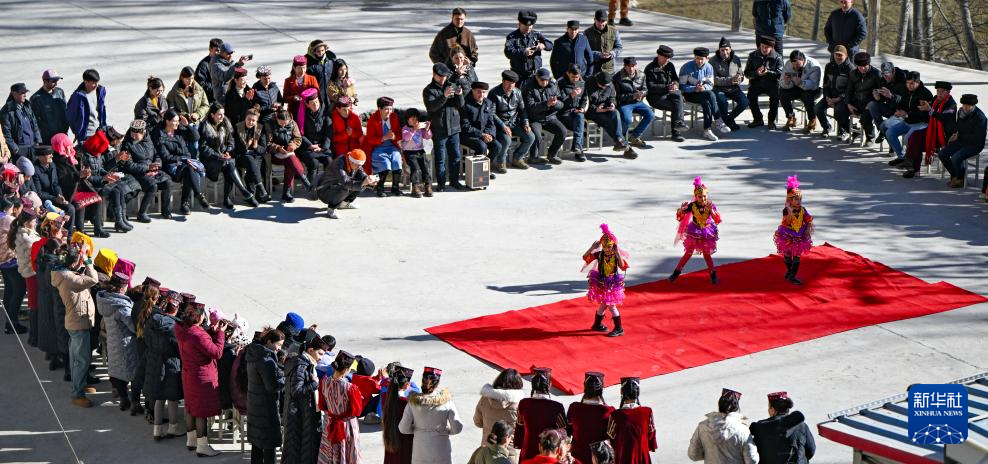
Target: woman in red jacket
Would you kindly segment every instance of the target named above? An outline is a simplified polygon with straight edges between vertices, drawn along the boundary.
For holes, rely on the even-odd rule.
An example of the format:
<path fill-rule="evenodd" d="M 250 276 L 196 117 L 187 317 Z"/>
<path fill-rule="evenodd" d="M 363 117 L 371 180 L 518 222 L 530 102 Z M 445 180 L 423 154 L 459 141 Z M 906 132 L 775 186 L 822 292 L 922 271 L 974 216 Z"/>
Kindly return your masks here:
<path fill-rule="evenodd" d="M 346 154 L 355 149 L 362 149 L 363 131 L 360 119 L 358 115 L 352 111 L 352 102 L 349 97 L 343 96 L 337 100 L 335 108 L 332 113 L 332 150 L 335 158 Z M 365 171 L 369 172 L 366 166 L 370 163 L 365 163 Z"/>
<path fill-rule="evenodd" d="M 302 54 L 294 57 L 293 62 L 292 73 L 284 80 L 283 91 L 284 101 L 287 103 L 289 111 L 293 118 L 297 115 L 302 100 L 301 93 L 309 88 L 319 90 L 319 85 L 315 76 L 306 74 L 306 59 Z"/>
<path fill-rule="evenodd" d="M 365 145 L 364 151 L 371 155 L 371 165 L 374 173 L 380 177 L 376 190 L 378 197 L 385 197 L 384 187 L 389 171 L 392 177 L 391 196 L 401 196 L 400 183 L 402 171 L 402 155 L 399 145 L 402 135 L 402 129 L 397 115 L 394 110 L 394 100 L 389 97 L 382 97 L 377 100 L 378 110 L 369 117 L 367 123 L 367 134 L 364 139 Z"/>
<path fill-rule="evenodd" d="M 208 443 L 207 432 L 207 418 L 220 415 L 219 383 L 217 365 L 217 360 L 222 356 L 225 339 L 224 333 L 227 323 L 221 320 L 213 321 L 208 329 L 203 329 L 202 324 L 206 321 L 205 306 L 201 303 L 188 303 L 184 309 L 182 323 L 174 326 L 182 365 L 182 383 L 185 401 L 187 437 L 187 446 L 189 450 L 195 450 L 197 456 L 206 457 L 218 455 L 219 451 L 214 450 Z"/>
<path fill-rule="evenodd" d="M 622 398 L 620 408 L 611 414 L 608 426 L 608 434 L 611 438 L 614 446 L 615 457 L 614 462 L 622 464 L 651 464 L 650 452 L 655 451 L 657 447 L 652 409 L 639 405 L 640 379 L 636 377 L 621 378 L 621 390 Z"/>
<path fill-rule="evenodd" d="M 521 461 L 521 464 L 555 464 L 561 462 L 559 459 L 563 456 L 562 448 L 563 434 L 560 430 L 551 429 L 547 429 L 540 434 L 538 438 L 539 454 L 528 459 Z"/>

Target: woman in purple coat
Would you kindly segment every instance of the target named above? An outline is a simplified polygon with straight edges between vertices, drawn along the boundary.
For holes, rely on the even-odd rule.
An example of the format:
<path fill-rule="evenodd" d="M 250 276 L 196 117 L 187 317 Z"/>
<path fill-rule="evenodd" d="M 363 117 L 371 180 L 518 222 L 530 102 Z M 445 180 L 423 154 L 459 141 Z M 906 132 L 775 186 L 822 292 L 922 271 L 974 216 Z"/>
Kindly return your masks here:
<path fill-rule="evenodd" d="M 205 307 L 202 303 L 188 303 L 184 311 L 182 323 L 174 326 L 182 364 L 182 382 L 185 401 L 187 436 L 187 446 L 189 450 L 195 450 L 197 456 L 206 457 L 218 455 L 219 451 L 214 450 L 208 443 L 207 432 L 207 418 L 220 414 L 219 383 L 217 365 L 217 361 L 223 354 L 226 322 L 221 320 L 213 321 L 208 329 L 203 329 L 202 324 L 206 322 Z"/>

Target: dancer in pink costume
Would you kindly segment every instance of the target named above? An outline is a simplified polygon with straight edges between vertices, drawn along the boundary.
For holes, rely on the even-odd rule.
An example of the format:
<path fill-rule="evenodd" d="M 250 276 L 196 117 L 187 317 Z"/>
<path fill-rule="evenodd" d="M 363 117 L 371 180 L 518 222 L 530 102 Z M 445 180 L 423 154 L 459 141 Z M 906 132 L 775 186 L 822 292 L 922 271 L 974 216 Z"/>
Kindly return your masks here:
<path fill-rule="evenodd" d="M 601 224 L 602 235 L 600 239 L 594 242 L 583 256 L 585 264 L 581 272 L 586 272 L 589 268 L 588 281 L 589 287 L 587 298 L 591 301 L 599 305 L 595 315 L 594 323 L 590 330 L 601 332 L 608 332 L 608 327 L 602 324 L 605 310 L 609 310 L 614 322 L 614 329 L 607 334 L 611 337 L 622 336 L 624 332 L 618 307 L 623 301 L 625 295 L 624 284 L 624 272 L 629 266 L 627 261 L 628 255 L 618 247 L 618 241 L 616 237 L 610 230 L 607 224 Z"/>
<path fill-rule="evenodd" d="M 702 254 L 707 265 L 712 283 L 717 285 L 718 279 L 711 255 L 716 252 L 716 246 L 718 238 L 717 224 L 722 221 L 715 205 L 708 198 L 708 187 L 702 183 L 701 177 L 697 176 L 694 180 L 693 200 L 689 202 L 684 202 L 676 212 L 676 219 L 680 222 L 674 244 L 682 240 L 685 249 L 685 253 L 668 279 L 673 283 L 680 275 L 683 268 L 693 254 Z"/>
<path fill-rule="evenodd" d="M 796 276 L 800 265 L 801 255 L 809 251 L 812 246 L 813 218 L 801 204 L 802 194 L 797 176 L 788 176 L 786 201 L 782 214 L 782 221 L 774 235 L 774 239 L 778 253 L 782 255 L 787 267 L 786 280 L 796 285 L 803 283 Z"/>

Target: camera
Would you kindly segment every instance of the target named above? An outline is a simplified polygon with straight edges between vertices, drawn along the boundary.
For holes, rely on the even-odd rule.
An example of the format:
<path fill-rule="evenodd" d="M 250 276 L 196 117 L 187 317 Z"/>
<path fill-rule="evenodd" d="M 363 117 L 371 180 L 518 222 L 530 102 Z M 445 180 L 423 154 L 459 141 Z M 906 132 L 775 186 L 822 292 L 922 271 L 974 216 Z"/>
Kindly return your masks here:
<path fill-rule="evenodd" d="M 250 54 L 246 56 L 247 61 L 248 60 L 252 60 L 253 58 L 253 54 Z"/>

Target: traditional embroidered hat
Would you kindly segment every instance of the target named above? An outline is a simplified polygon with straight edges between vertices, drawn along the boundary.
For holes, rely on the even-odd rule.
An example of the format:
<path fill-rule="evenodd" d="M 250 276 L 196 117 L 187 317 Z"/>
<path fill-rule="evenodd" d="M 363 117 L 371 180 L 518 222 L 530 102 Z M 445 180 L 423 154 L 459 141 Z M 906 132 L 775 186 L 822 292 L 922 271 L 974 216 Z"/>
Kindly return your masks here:
<path fill-rule="evenodd" d="M 141 132 L 145 131 L 146 127 L 146 121 L 142 119 L 136 119 L 131 122 L 130 126 L 130 130 L 137 132 Z"/>
<path fill-rule="evenodd" d="M 740 400 L 742 393 L 726 388 L 722 388 L 721 398 L 728 397 L 732 398 L 736 400 Z"/>
<path fill-rule="evenodd" d="M 267 76 L 271 75 L 272 71 L 271 67 L 269 66 L 259 66 L 256 71 L 256 77 Z"/>
<path fill-rule="evenodd" d="M 545 394 L 549 393 L 551 386 L 551 368 L 545 367 L 537 367 L 533 369 L 533 376 L 531 381 L 532 387 L 532 391 L 536 393 L 541 393 Z"/>
<path fill-rule="evenodd" d="M 149 276 L 147 276 L 142 283 L 142 285 L 149 285 L 149 286 L 158 288 L 160 292 L 161 290 L 161 282 L 156 279 Z"/>
<path fill-rule="evenodd" d="M 606 243 L 610 243 L 617 244 L 618 241 L 616 236 L 612 233 L 607 224 L 601 224 L 600 227 L 602 234 L 600 241 L 601 245 Z"/>
<path fill-rule="evenodd" d="M 356 357 L 352 354 L 344 350 L 340 350 L 332 364 L 333 368 L 338 371 L 341 371 L 348 368 L 352 368 Z"/>
<path fill-rule="evenodd" d="M 306 63 L 306 59 L 304 55 L 295 55 L 293 59 L 293 65 L 296 66 L 304 66 Z"/>
<path fill-rule="evenodd" d="M 413 375 L 414 370 L 410 368 L 402 366 L 395 366 L 391 375 L 392 381 L 396 384 L 401 385 L 405 383 L 411 379 Z"/>
<path fill-rule="evenodd" d="M 640 377 L 623 377 L 621 380 L 621 389 L 622 399 L 638 400 L 640 392 Z"/>
<path fill-rule="evenodd" d="M 441 377 L 443 373 L 441 369 L 433 367 L 426 366 L 423 370 L 423 379 L 427 376 L 431 376 L 437 378 Z"/>
<path fill-rule="evenodd" d="M 129 276 L 121 272 L 114 272 L 111 277 L 110 284 L 114 286 L 119 286 L 127 284 L 130 280 Z"/>
<path fill-rule="evenodd" d="M 242 67 L 238 67 L 234 68 L 234 78 L 246 77 L 247 73 L 247 69 Z"/>
<path fill-rule="evenodd" d="M 193 303 L 196 301 L 196 297 L 194 294 L 186 293 L 182 293 L 180 294 L 181 298 L 181 302 L 184 303 Z"/>
<path fill-rule="evenodd" d="M 780 392 L 769 393 L 767 396 L 769 401 L 776 400 L 784 400 L 789 399 L 788 393 L 784 391 L 780 391 Z"/>
<path fill-rule="evenodd" d="M 604 374 L 600 372 L 590 371 L 585 373 L 584 388 L 584 394 L 587 396 L 594 397 L 601 396 L 603 392 L 604 378 Z"/>

